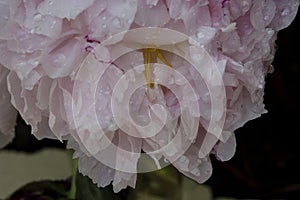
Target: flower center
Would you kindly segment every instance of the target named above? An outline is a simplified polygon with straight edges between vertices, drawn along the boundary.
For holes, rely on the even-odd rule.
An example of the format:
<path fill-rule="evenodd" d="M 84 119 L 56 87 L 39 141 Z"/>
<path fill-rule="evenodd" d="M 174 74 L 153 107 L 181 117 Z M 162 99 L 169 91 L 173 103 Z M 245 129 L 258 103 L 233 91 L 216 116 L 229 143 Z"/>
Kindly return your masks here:
<path fill-rule="evenodd" d="M 151 78 L 151 66 L 155 63 L 157 63 L 157 59 L 158 59 L 164 64 L 171 68 L 173 68 L 172 67 L 165 58 L 164 58 L 159 49 L 155 48 L 146 48 L 142 49 L 144 61 L 144 65 L 145 69 L 144 73 L 146 80 L 147 84 L 147 88 L 150 89 L 151 87 L 151 90 L 154 86 L 153 80 Z"/>

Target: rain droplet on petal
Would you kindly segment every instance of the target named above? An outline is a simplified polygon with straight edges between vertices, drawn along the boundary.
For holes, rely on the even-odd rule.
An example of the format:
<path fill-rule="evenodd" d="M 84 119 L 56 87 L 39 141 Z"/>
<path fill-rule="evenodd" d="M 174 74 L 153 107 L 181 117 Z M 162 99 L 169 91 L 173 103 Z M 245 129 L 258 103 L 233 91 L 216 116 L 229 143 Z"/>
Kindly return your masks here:
<path fill-rule="evenodd" d="M 243 12 L 247 12 L 249 10 L 250 6 L 249 2 L 246 0 L 242 0 L 242 8 Z"/>
<path fill-rule="evenodd" d="M 266 21 L 269 20 L 269 16 L 264 16 L 264 20 Z"/>
<path fill-rule="evenodd" d="M 205 36 L 203 32 L 199 30 L 199 31 L 196 32 L 196 37 L 199 39 L 205 38 L 203 37 Z"/>
<path fill-rule="evenodd" d="M 283 9 L 281 13 L 281 16 L 286 16 L 290 14 L 290 9 L 291 8 L 287 7 Z"/>
<path fill-rule="evenodd" d="M 57 56 L 55 60 L 54 58 L 54 63 L 57 64 L 63 64 L 65 61 L 66 60 L 66 56 L 64 54 L 60 54 L 58 55 Z"/>
<path fill-rule="evenodd" d="M 194 168 L 191 172 L 192 174 L 196 176 L 200 176 L 200 170 L 198 168 Z"/>
<path fill-rule="evenodd" d="M 42 15 L 38 13 L 39 14 L 35 14 L 34 17 L 34 21 L 40 21 L 42 19 Z"/>
<path fill-rule="evenodd" d="M 121 28 L 122 27 L 121 24 L 120 20 L 118 18 L 114 18 L 112 21 L 112 25 L 116 28 Z"/>

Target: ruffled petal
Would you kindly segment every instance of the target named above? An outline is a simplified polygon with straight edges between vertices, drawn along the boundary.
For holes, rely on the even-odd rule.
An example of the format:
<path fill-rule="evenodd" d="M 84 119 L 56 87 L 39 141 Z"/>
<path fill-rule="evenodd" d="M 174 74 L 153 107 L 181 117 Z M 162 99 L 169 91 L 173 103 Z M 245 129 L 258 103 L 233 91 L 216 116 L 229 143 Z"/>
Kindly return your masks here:
<path fill-rule="evenodd" d="M 60 18 L 74 19 L 82 12 L 86 9 L 93 4 L 94 0 L 87 0 L 83 1 L 77 0 L 76 1 L 72 0 L 61 1 L 57 0 L 46 0 L 41 2 L 38 6 L 38 11 L 42 14 L 47 15 L 56 16 Z"/>
<path fill-rule="evenodd" d="M 7 89 L 7 83 L 6 79 L 9 71 L 2 66 L 0 64 L 0 95 L 1 93 L 0 102 L 0 106 L 1 110 L 0 115 L 0 148 L 4 147 L 6 145 L 10 142 L 11 142 L 14 136 L 14 128 L 16 124 L 17 112 L 13 107 L 10 102 L 11 98 L 9 93 Z"/>
<path fill-rule="evenodd" d="M 147 2 L 145 1 L 138 1 L 138 7 L 135 19 L 135 23 L 141 26 L 150 27 L 158 27 L 162 26 L 167 23 L 170 19 L 167 9 L 163 1 L 159 1 L 156 5 L 151 4 L 147 4 Z"/>

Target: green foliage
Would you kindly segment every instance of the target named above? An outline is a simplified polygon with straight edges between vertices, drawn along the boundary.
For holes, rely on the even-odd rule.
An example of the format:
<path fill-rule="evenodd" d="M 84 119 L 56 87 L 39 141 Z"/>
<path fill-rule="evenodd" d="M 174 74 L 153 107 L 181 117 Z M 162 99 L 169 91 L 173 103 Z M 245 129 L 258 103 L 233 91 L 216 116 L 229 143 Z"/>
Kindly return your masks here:
<path fill-rule="evenodd" d="M 7 200 L 21 200 L 19 199 L 26 200 L 69 200 L 66 196 L 70 188 L 70 182 L 68 181 L 42 181 L 38 182 L 34 182 L 26 185 L 21 188 L 10 196 Z"/>
<path fill-rule="evenodd" d="M 79 173 L 77 173 L 76 184 L 76 189 L 77 187 L 76 194 L 76 199 L 79 200 L 121 200 L 121 198 L 117 196 L 119 195 L 113 193 L 113 190 L 111 185 L 104 188 L 98 188 L 97 185 L 92 182 L 88 177 L 84 176 Z"/>

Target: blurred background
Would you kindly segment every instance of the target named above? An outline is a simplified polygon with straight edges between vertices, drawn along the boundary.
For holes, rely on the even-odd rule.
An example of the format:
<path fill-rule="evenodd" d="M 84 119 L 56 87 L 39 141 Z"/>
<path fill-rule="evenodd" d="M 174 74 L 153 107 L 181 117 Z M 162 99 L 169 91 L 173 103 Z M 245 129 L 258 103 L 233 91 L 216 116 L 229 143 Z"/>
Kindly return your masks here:
<path fill-rule="evenodd" d="M 198 199 L 213 199 L 224 197 L 239 199 L 300 199 L 300 161 L 300 130 L 298 126 L 300 122 L 300 49 L 300 17 L 299 13 L 290 27 L 281 31 L 278 35 L 277 44 L 278 48 L 273 64 L 275 69 L 274 73 L 268 75 L 266 79 L 265 98 L 265 103 L 268 113 L 259 118 L 249 122 L 243 127 L 236 131 L 237 148 L 235 156 L 228 162 L 217 161 L 212 157 L 214 171 L 212 177 L 202 186 L 181 176 L 171 167 L 158 172 L 139 175 L 137 186 L 136 190 L 128 189 L 124 190 L 113 198 L 124 199 L 169 199 L 173 196 L 178 199 L 197 199 L 194 195 L 199 194 Z M 45 148 L 58 150 L 65 148 L 65 144 L 56 141 L 48 140 L 39 141 L 29 135 L 31 129 L 18 117 L 17 135 L 12 144 L 6 147 L 5 152 L 24 152 L 33 153 Z M 62 162 L 60 166 L 68 165 L 64 167 L 53 167 L 48 170 L 66 170 L 61 174 L 57 173 L 51 177 L 60 177 L 66 181 L 54 184 L 59 185 L 62 190 L 70 190 L 71 179 L 64 179 L 71 173 L 70 152 L 66 154 L 61 154 L 54 156 L 45 155 L 49 160 L 53 157 L 58 158 L 51 163 Z M 33 196 L 26 198 L 20 197 L 25 193 L 19 192 L 9 199 L 35 200 Z M 180 196 L 178 198 L 175 187 L 180 187 Z M 23 172 L 28 174 L 29 168 L 24 168 Z M 7 171 L 6 176 L 15 176 Z M 4 172 L 0 170 L 0 177 L 4 176 Z M 92 190 L 97 190 L 90 182 Z M 106 188 L 105 194 L 110 195 L 106 192 L 112 188 Z M 0 154 L 1 165 L 5 162 L 3 161 Z M 52 197 L 57 200 L 62 197 Z M 40 200 L 49 198 L 35 198 Z"/>

